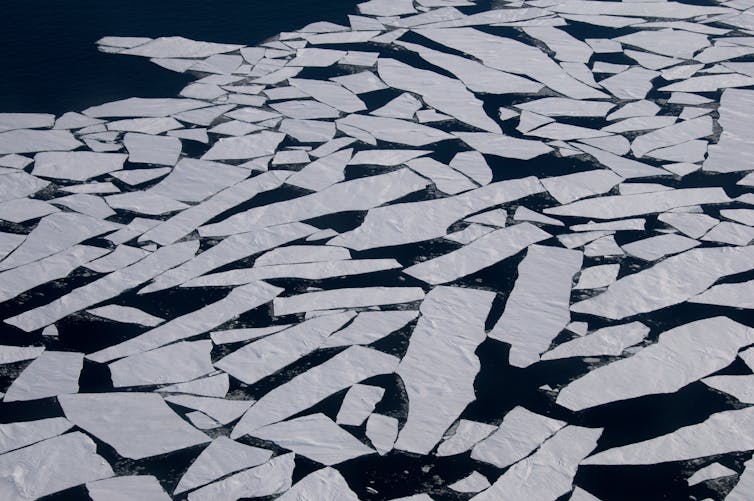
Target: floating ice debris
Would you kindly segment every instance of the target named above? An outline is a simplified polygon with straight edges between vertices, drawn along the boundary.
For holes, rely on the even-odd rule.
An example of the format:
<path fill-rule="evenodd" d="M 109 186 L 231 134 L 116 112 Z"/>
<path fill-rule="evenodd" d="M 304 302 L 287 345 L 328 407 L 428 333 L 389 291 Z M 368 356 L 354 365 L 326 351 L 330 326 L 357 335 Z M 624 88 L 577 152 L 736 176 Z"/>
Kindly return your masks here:
<path fill-rule="evenodd" d="M 229 390 L 229 378 L 227 374 L 221 374 L 216 375 L 163 387 L 155 391 L 167 393 L 185 393 L 194 395 L 223 398 Z"/>
<path fill-rule="evenodd" d="M 350 159 L 352 154 L 352 149 L 346 149 L 321 158 L 307 165 L 287 179 L 285 183 L 314 191 L 319 191 L 345 179 L 344 170 Z M 272 163 L 275 164 L 275 158 Z"/>
<path fill-rule="evenodd" d="M 288 297 L 276 298 L 273 302 L 273 308 L 275 316 L 280 316 L 308 311 L 341 308 L 349 308 L 407 303 L 424 299 L 424 291 L 419 287 L 367 287 L 365 288 L 353 289 L 347 288 L 310 292 Z"/>
<path fill-rule="evenodd" d="M 311 473 L 296 483 L 293 487 L 278 498 L 280 501 L 297 501 L 307 499 L 322 499 L 345 501 L 358 501 L 359 499 L 349 486 L 344 478 L 337 470 L 327 467 Z"/>
<path fill-rule="evenodd" d="M 238 234 L 225 239 L 216 245 L 199 254 L 189 261 L 157 277 L 153 283 L 140 290 L 140 295 L 161 290 L 181 284 L 221 266 L 236 261 L 312 234 L 317 229 L 302 223 L 290 223 Z"/>
<path fill-rule="evenodd" d="M 284 134 L 267 131 L 263 131 L 253 134 L 236 137 L 222 138 L 209 149 L 201 158 L 205 160 L 243 160 L 268 155 L 274 154 L 277 147 L 284 138 Z"/>
<path fill-rule="evenodd" d="M 582 198 L 610 191 L 614 186 L 620 183 L 624 179 L 611 171 L 602 169 L 604 170 L 596 170 L 556 177 L 541 179 L 541 182 L 551 195 L 561 204 L 566 204 Z"/>
<path fill-rule="evenodd" d="M 739 308 L 754 309 L 754 302 L 752 299 L 754 291 L 754 281 L 748 281 L 746 282 L 723 284 L 716 285 L 696 296 L 689 299 L 689 302 L 705 304 L 709 304 Z"/>
<path fill-rule="evenodd" d="M 474 471 L 466 477 L 448 486 L 451 489 L 457 492 L 468 493 L 476 493 L 486 489 L 490 486 L 490 484 L 486 477 L 475 471 Z"/>
<path fill-rule="evenodd" d="M 121 393 L 78 394 L 60 396 L 58 400 L 67 418 L 75 424 L 111 446 L 124 458 L 137 459 L 163 454 L 208 442 L 210 438 L 195 429 L 170 410 L 159 395 L 150 393 L 125 392 Z"/>
<path fill-rule="evenodd" d="M 181 152 L 181 143 L 178 138 L 163 136 L 154 136 L 146 134 L 134 133 L 129 132 L 125 136 L 123 142 L 129 153 L 129 161 L 133 163 L 142 163 L 162 165 L 175 165 Z"/>
<path fill-rule="evenodd" d="M 392 87 L 416 93 L 422 96 L 426 104 L 463 122 L 486 131 L 501 133 L 499 126 L 483 111 L 482 102 L 477 100 L 465 87 L 461 82 L 428 70 L 417 69 L 393 59 L 380 58 L 378 62 L 378 74 L 385 83 Z"/>
<path fill-rule="evenodd" d="M 392 100 L 382 107 L 376 110 L 369 112 L 373 115 L 385 117 L 389 117 L 409 120 L 413 119 L 415 113 L 422 108 L 422 102 L 408 93 L 404 93 Z"/>
<path fill-rule="evenodd" d="M 725 221 L 720 223 L 709 231 L 701 240 L 725 243 L 733 245 L 747 245 L 754 237 L 754 228 L 744 225 Z"/>
<path fill-rule="evenodd" d="M 391 149 L 389 150 L 365 150 L 357 151 L 349 161 L 348 165 L 367 165 L 390 166 L 400 165 L 415 158 L 423 156 L 431 152 L 427 150 L 411 150 Z"/>
<path fill-rule="evenodd" d="M 339 314 L 317 317 L 250 343 L 226 356 L 215 363 L 216 367 L 249 385 L 253 384 L 264 378 L 273 374 L 317 349 L 327 337 L 340 328 L 354 317 L 355 313 L 349 312 Z"/>
<path fill-rule="evenodd" d="M 62 434 L 73 426 L 69 421 L 64 418 L 59 417 L 45 419 L 4 424 L 0 424 L 0 454 L 32 444 Z"/>
<path fill-rule="evenodd" d="M 116 214 L 99 196 L 88 194 L 75 194 L 49 200 L 52 203 L 67 208 L 73 211 L 88 215 L 98 219 L 104 219 Z"/>
<path fill-rule="evenodd" d="M 53 127 L 55 120 L 54 115 L 37 113 L 0 113 L 0 132 L 17 129 L 25 129 L 48 128 Z"/>
<path fill-rule="evenodd" d="M 610 402 L 659 393 L 671 393 L 730 364 L 740 348 L 754 342 L 754 331 L 725 317 L 714 317 L 686 324 L 663 333 L 657 343 L 643 349 L 634 356 L 599 367 L 563 388 L 558 395 L 557 403 L 572 410 L 581 410 Z"/>
<path fill-rule="evenodd" d="M 204 58 L 218 54 L 232 52 L 242 48 L 242 45 L 222 44 L 190 40 L 182 37 L 175 36 L 173 37 L 161 37 L 128 49 L 119 52 L 120 54 L 147 57 L 170 58 Z"/>
<path fill-rule="evenodd" d="M 299 79 L 293 78 L 289 80 L 291 85 L 317 100 L 336 109 L 346 113 L 352 113 L 366 109 L 366 105 L 352 92 L 337 83 L 317 80 Z M 270 105 L 274 108 L 284 113 L 280 108 L 286 103 Z M 293 117 L 296 118 L 311 118 L 309 117 Z M 289 103 L 294 103 L 294 101 L 289 101 Z"/>
<path fill-rule="evenodd" d="M 136 308 L 117 305 L 108 305 L 101 307 L 87 310 L 87 313 L 118 322 L 131 323 L 152 327 L 162 323 L 165 319 L 151 315 Z"/>
<path fill-rule="evenodd" d="M 598 453 L 585 460 L 583 464 L 608 465 L 628 465 L 651 464 L 692 459 L 737 451 L 750 450 L 754 445 L 750 431 L 754 414 L 754 407 L 748 407 L 743 409 L 719 412 L 712 415 L 703 422 L 683 427 L 665 435 L 640 442 L 617 447 Z"/>
<path fill-rule="evenodd" d="M 165 397 L 166 401 L 180 406 L 198 410 L 221 425 L 226 425 L 240 417 L 252 404 L 253 400 L 240 400 L 188 395 L 173 395 Z"/>
<path fill-rule="evenodd" d="M 480 213 L 480 214 L 466 218 L 465 221 L 472 223 L 477 223 L 492 226 L 501 227 L 501 228 L 506 226 L 507 218 L 507 213 L 502 209 L 493 209 L 493 210 Z"/>
<path fill-rule="evenodd" d="M 538 156 L 551 152 L 552 148 L 539 141 L 522 139 L 490 133 L 458 132 L 454 134 L 467 144 L 481 153 L 499 156 L 506 158 L 512 158 L 524 160 L 529 160 Z"/>
<path fill-rule="evenodd" d="M 351 254 L 349 250 L 341 247 L 312 245 L 291 245 L 273 249 L 256 258 L 254 262 L 254 266 L 269 266 L 283 264 L 306 263 L 345 260 L 351 259 Z"/>
<path fill-rule="evenodd" d="M 449 234 L 444 237 L 445 239 L 457 242 L 464 245 L 468 244 L 494 230 L 488 226 L 473 223 L 462 230 Z"/>
<path fill-rule="evenodd" d="M 486 66 L 512 73 L 526 75 L 569 97 L 575 99 L 604 98 L 605 94 L 580 82 L 569 75 L 539 49 L 512 39 L 499 37 L 470 28 L 442 29 L 417 29 L 416 32 L 438 43 L 468 54 L 481 60 Z"/>
<path fill-rule="evenodd" d="M 38 443 L 0 456 L 0 495 L 3 499 L 14 500 L 28 500 L 35 499 L 79 485 L 83 483 L 112 476 L 113 471 L 108 463 L 96 453 L 96 444 L 83 433 L 73 432 Z"/>
<path fill-rule="evenodd" d="M 284 119 L 279 127 L 279 131 L 284 133 L 302 142 L 312 142 L 321 143 L 327 141 L 332 140 L 336 133 L 336 128 L 333 122 L 312 120 Z"/>
<path fill-rule="evenodd" d="M 13 172 L 2 175 L 2 185 L 0 185 L 0 203 L 4 202 L 13 201 L 31 195 L 48 186 L 50 184 L 23 171 L 18 172 Z"/>
<path fill-rule="evenodd" d="M 274 442 L 280 446 L 312 460 L 329 466 L 375 452 L 363 444 L 323 414 L 315 414 L 265 426 L 250 433 L 251 436 Z"/>
<path fill-rule="evenodd" d="M 638 137 L 633 140 L 631 149 L 635 156 L 641 157 L 652 151 L 657 149 L 677 145 L 692 140 L 711 135 L 713 132 L 713 126 L 712 119 L 708 116 L 703 116 L 695 119 L 688 120 L 653 131 Z"/>
<path fill-rule="evenodd" d="M 114 387 L 140 386 L 184 382 L 210 373 L 213 369 L 210 357 L 212 345 L 208 339 L 194 342 L 181 342 L 147 352 L 134 355 L 124 358 L 110 364 L 109 368 Z"/>
<path fill-rule="evenodd" d="M 622 248 L 629 254 L 647 261 L 656 261 L 668 255 L 685 251 L 700 245 L 699 241 L 676 234 L 665 234 L 639 240 L 623 245 Z"/>
<path fill-rule="evenodd" d="M 103 257 L 87 263 L 85 267 L 99 273 L 109 273 L 130 265 L 145 257 L 150 253 L 142 249 L 125 245 L 119 245 L 115 250 Z"/>
<path fill-rule="evenodd" d="M 584 144 L 577 144 L 571 143 L 579 149 L 588 154 L 623 178 L 631 178 L 668 175 L 667 171 L 644 163 L 617 155 L 607 151 Z"/>
<path fill-rule="evenodd" d="M 290 200 L 273 203 L 234 215 L 218 223 L 208 225 L 200 228 L 200 235 L 207 236 L 229 235 L 250 230 L 260 225 L 268 226 L 307 219 L 349 210 L 367 210 L 419 190 L 427 186 L 428 181 L 407 169 L 401 169 L 390 173 L 360 178 L 336 184 L 319 192 Z M 341 245 L 334 241 L 334 245 Z"/>
<path fill-rule="evenodd" d="M 607 287 L 615 281 L 620 270 L 620 264 L 605 264 L 582 269 L 578 282 L 574 287 L 576 290 L 591 289 Z"/>
<path fill-rule="evenodd" d="M 337 123 L 355 127 L 369 133 L 379 140 L 412 146 L 423 146 L 440 141 L 453 138 L 453 136 L 440 130 L 420 124 L 403 120 L 391 118 L 353 114 L 337 120 Z"/>
<path fill-rule="evenodd" d="M 430 179 L 438 190 L 444 193 L 453 195 L 476 188 L 478 186 L 466 176 L 453 169 L 431 158 L 424 158 L 419 158 L 406 162 L 406 165 L 419 174 Z"/>
<path fill-rule="evenodd" d="M 730 469 L 719 463 L 712 463 L 696 471 L 692 476 L 687 479 L 687 483 L 691 486 L 709 480 L 728 476 L 735 475 L 735 471 Z"/>
<path fill-rule="evenodd" d="M 644 193 L 629 195 L 615 195 L 576 201 L 559 207 L 545 209 L 544 213 L 556 215 L 585 217 L 599 219 L 613 219 L 660 212 L 679 207 L 701 204 L 729 203 L 730 199 L 722 188 L 711 187 L 709 188 L 688 188 L 669 191 Z"/>
<path fill-rule="evenodd" d="M 408 398 L 408 417 L 395 444 L 395 448 L 416 453 L 427 454 L 441 439 L 443 434 L 470 402 L 474 400 L 473 383 L 480 366 L 473 352 L 485 338 L 484 323 L 494 298 L 491 292 L 460 288 L 437 287 L 426 296 L 420 308 L 422 315 L 411 337 L 409 347 L 396 372 L 404 382 Z"/>
<path fill-rule="evenodd" d="M 166 501 L 171 499 L 154 476 L 144 475 L 138 476 L 119 476 L 87 483 L 86 486 L 89 495 L 93 501 L 125 501 L 136 499 L 147 501 Z"/>
<path fill-rule="evenodd" d="M 4 402 L 25 401 L 57 396 L 68 393 L 76 393 L 79 389 L 78 381 L 83 365 L 83 354 L 79 353 L 55 351 L 45 351 L 35 358 L 13 382 L 7 390 L 4 398 Z"/>
<path fill-rule="evenodd" d="M 392 449 L 398 434 L 398 419 L 380 414 L 371 414 L 366 425 L 366 436 L 380 455 L 385 455 Z"/>
<path fill-rule="evenodd" d="M 188 495 L 189 501 L 210 501 L 220 499 L 237 499 L 247 497 L 263 497 L 282 493 L 290 489 L 292 482 L 292 476 L 295 464 L 294 459 L 295 455 L 291 453 L 273 458 L 261 465 L 235 474 L 217 482 L 213 483 L 194 491 Z"/>
<path fill-rule="evenodd" d="M 482 155 L 478 152 L 472 151 L 460 152 L 455 155 L 449 164 L 451 168 L 461 172 L 483 187 L 493 181 L 493 175 L 492 171 Z"/>
<path fill-rule="evenodd" d="M 504 468 L 527 456 L 551 436 L 563 427 L 567 423 L 534 413 L 522 407 L 516 407 L 506 414 L 500 426 L 493 433 L 476 444 L 472 450 L 471 457 L 476 460 L 491 464 L 499 468 Z"/>
<path fill-rule="evenodd" d="M 743 403 L 754 404 L 754 392 L 752 389 L 752 382 L 754 382 L 754 375 L 731 376 L 725 375 L 713 376 L 703 379 L 702 382 L 708 386 L 733 397 Z"/>
<path fill-rule="evenodd" d="M 400 362 L 396 357 L 371 349 L 354 345 L 330 359 L 270 391 L 251 407 L 234 429 L 231 438 L 240 437 L 266 425 L 280 421 L 310 407 L 326 397 L 376 375 L 392 373 Z"/>
<path fill-rule="evenodd" d="M 53 323 L 69 314 L 73 313 L 116 296 L 125 291 L 151 279 L 155 275 L 188 260 L 197 250 L 197 242 L 186 242 L 162 248 L 136 263 L 74 290 L 47 304 L 5 320 L 5 322 L 23 329 L 29 332 Z"/>
<path fill-rule="evenodd" d="M 548 97 L 522 103 L 515 105 L 516 108 L 536 113 L 540 115 L 549 116 L 593 117 L 604 117 L 615 105 L 609 102 L 581 100 L 562 98 Z"/>
<path fill-rule="evenodd" d="M 177 211 L 188 208 L 186 204 L 158 194 L 146 191 L 131 191 L 130 192 L 107 196 L 105 200 L 110 207 L 117 209 L 124 210 L 140 214 L 151 215 L 159 215 Z"/>
<path fill-rule="evenodd" d="M 255 282 L 234 289 L 224 298 L 179 317 L 173 319 L 138 336 L 91 354 L 86 357 L 97 362 L 106 362 L 118 358 L 143 352 L 206 332 L 247 311 L 251 310 L 268 302 L 282 291 L 278 288 L 261 282 Z"/>
<path fill-rule="evenodd" d="M 466 452 L 479 442 L 484 439 L 496 430 L 497 426 L 461 419 L 455 429 L 452 435 L 444 440 L 437 449 L 436 456 L 447 456 L 459 454 Z"/>
<path fill-rule="evenodd" d="M 350 74 L 338 77 L 331 78 L 331 80 L 341 85 L 356 94 L 360 94 L 388 88 L 372 71 L 364 71 L 359 73 Z"/>
<path fill-rule="evenodd" d="M 33 173 L 38 176 L 52 178 L 82 181 L 114 171 L 121 170 L 128 155 L 111 153 L 75 152 L 44 152 L 35 155 L 35 163 Z"/>
<path fill-rule="evenodd" d="M 213 162 L 184 158 L 178 163 L 168 176 L 152 187 L 146 192 L 185 202 L 199 202 L 227 187 L 245 179 L 249 174 L 246 169 L 217 162 Z"/>
<path fill-rule="evenodd" d="M 537 245 L 533 245 L 528 248 L 526 256 L 519 266 L 519 274 L 512 292 L 508 298 L 503 315 L 489 334 L 491 338 L 511 344 L 509 363 L 516 367 L 526 367 L 539 360 L 539 355 L 547 350 L 551 342 L 570 321 L 568 307 L 573 276 L 580 270 L 583 258 L 581 252 Z M 533 304 L 530 297 L 545 298 Z"/>
<path fill-rule="evenodd" d="M 625 254 L 623 251 L 617 244 L 613 236 L 609 235 L 600 238 L 590 243 L 584 247 L 584 255 L 588 257 L 621 256 Z"/>
<path fill-rule="evenodd" d="M 385 391 L 382 387 L 371 386 L 360 384 L 354 384 L 347 392 L 336 418 L 336 424 L 343 425 L 360 426 L 372 412 L 377 403 L 381 400 Z"/>
<path fill-rule="evenodd" d="M 273 452 L 266 450 L 242 444 L 221 436 L 215 440 L 202 452 L 188 469 L 179 482 L 174 493 L 176 495 L 209 483 L 228 474 L 265 463 L 271 458 Z"/>
<path fill-rule="evenodd" d="M 490 488 L 473 498 L 475 501 L 500 500 L 536 499 L 553 501 L 572 490 L 572 482 L 579 464 L 595 447 L 602 432 L 602 428 L 586 428 L 574 426 L 567 426 L 559 431 L 542 445 L 534 454 L 514 465 L 501 476 Z"/>
<path fill-rule="evenodd" d="M 643 341 L 650 329 L 638 321 L 627 324 L 605 327 L 583 337 L 577 338 L 559 345 L 542 355 L 541 360 L 550 360 L 573 357 L 614 356 L 618 356 L 627 348 Z"/>
<path fill-rule="evenodd" d="M 699 238 L 706 234 L 709 229 L 718 224 L 719 221 L 705 214 L 666 213 L 658 215 L 658 220 L 667 224 L 675 228 L 692 238 Z"/>

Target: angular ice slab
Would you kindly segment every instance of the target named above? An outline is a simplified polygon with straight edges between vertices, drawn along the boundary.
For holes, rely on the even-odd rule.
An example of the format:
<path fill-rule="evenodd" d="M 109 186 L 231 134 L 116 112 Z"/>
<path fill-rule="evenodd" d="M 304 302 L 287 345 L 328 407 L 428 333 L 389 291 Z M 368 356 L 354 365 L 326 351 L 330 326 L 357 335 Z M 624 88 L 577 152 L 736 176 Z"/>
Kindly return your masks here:
<path fill-rule="evenodd" d="M 700 245 L 700 242 L 677 234 L 665 234 L 639 240 L 623 245 L 623 249 L 629 254 L 647 261 L 655 261 L 669 255 L 685 251 Z"/>
<path fill-rule="evenodd" d="M 114 448 L 123 457 L 131 459 L 140 459 L 167 453 L 211 441 L 208 436 L 192 427 L 171 410 L 158 394 L 148 393 L 125 392 L 119 393 L 77 394 L 60 396 L 58 400 L 67 418 L 78 426 Z"/>
<path fill-rule="evenodd" d="M 21 448 L 40 441 L 60 435 L 69 429 L 73 426 L 69 421 L 61 417 L 4 424 L 0 424 L 0 454 L 4 454 L 9 451 Z"/>
<path fill-rule="evenodd" d="M 198 100 L 177 98 L 130 98 L 122 100 L 108 103 L 88 108 L 83 113 L 90 117 L 103 118 L 107 117 L 112 118 L 149 117 L 153 118 L 164 117 L 187 111 L 210 106 L 210 103 Z"/>
<path fill-rule="evenodd" d="M 384 455 L 391 451 L 395 442 L 398 432 L 398 421 L 396 418 L 374 413 L 370 415 L 366 425 L 366 436 L 380 455 Z"/>
<path fill-rule="evenodd" d="M 419 454 L 428 454 L 442 438 L 443 434 L 458 417 L 465 407 L 475 399 L 474 383 L 480 364 L 475 354 L 476 349 L 485 339 L 484 325 L 494 298 L 493 292 L 462 288 L 435 287 L 425 298 L 420 307 L 421 316 L 412 334 L 408 349 L 396 371 L 403 381 L 408 396 L 408 417 L 395 444 L 395 448 Z"/>
<path fill-rule="evenodd" d="M 164 319 L 151 315 L 136 308 L 117 305 L 109 305 L 88 310 L 87 313 L 118 322 L 131 323 L 152 327 L 158 325 L 164 321 Z"/>
<path fill-rule="evenodd" d="M 75 139 L 73 135 L 67 130 L 37 130 L 21 129 L 4 132 L 0 132 L 0 154 L 15 153 L 29 153 L 49 151 L 70 151 L 82 146 L 82 143 Z"/>
<path fill-rule="evenodd" d="M 315 367 L 278 386 L 259 399 L 241 419 L 232 432 L 231 438 L 240 437 L 266 425 L 280 421 L 310 407 L 325 398 L 354 384 L 374 376 L 394 372 L 399 362 L 398 358 L 375 350 L 358 346 L 353 346 Z"/>
<path fill-rule="evenodd" d="M 236 499 L 248 497 L 261 497 L 275 495 L 284 492 L 291 488 L 293 471 L 295 466 L 293 453 L 278 456 L 261 465 L 230 476 L 224 479 L 201 488 L 188 495 L 188 501 L 216 501 L 222 499 Z"/>
<path fill-rule="evenodd" d="M 82 181 L 121 169 L 128 155 L 112 153 L 99 153 L 79 151 L 75 152 L 45 152 L 36 154 L 33 173 L 38 176 L 52 178 Z"/>
<path fill-rule="evenodd" d="M 523 223 L 488 233 L 462 248 L 436 258 L 416 264 L 404 270 L 405 273 L 433 285 L 450 282 L 493 265 L 519 252 L 532 244 L 550 238 L 550 234 L 528 223 Z"/>
<path fill-rule="evenodd" d="M 373 453 L 374 450 L 366 446 L 323 414 L 315 414 L 265 426 L 249 433 L 253 437 L 274 442 L 278 445 L 317 462 L 330 466 L 361 456 Z"/>
<path fill-rule="evenodd" d="M 501 424 L 493 433 L 475 445 L 472 450 L 471 459 L 491 464 L 501 469 L 509 466 L 526 457 L 546 440 L 567 424 L 565 422 L 534 413 L 522 407 L 516 407 L 505 415 Z"/>
<path fill-rule="evenodd" d="M 203 160 L 244 160 L 274 154 L 278 146 L 285 136 L 285 134 L 267 131 L 263 131 L 245 136 L 222 138 L 211 147 L 202 157 Z"/>
<path fill-rule="evenodd" d="M 500 133 L 502 129 L 485 112 L 480 101 L 459 81 L 431 71 L 417 69 L 393 59 L 379 58 L 378 63 L 378 73 L 382 80 L 392 87 L 411 92 L 421 95 L 427 105 L 460 121 L 486 131 Z"/>
<path fill-rule="evenodd" d="M 720 115 L 718 122 L 723 129 L 719 141 L 709 148 L 709 155 L 703 166 L 704 171 L 721 172 L 729 172 L 750 170 L 751 161 L 754 157 L 753 134 L 754 122 L 746 110 L 751 108 L 754 103 L 754 92 L 750 90 L 727 89 L 721 94 L 719 111 Z"/>
<path fill-rule="evenodd" d="M 4 402 L 25 401 L 57 396 L 65 394 L 79 392 L 79 378 L 83 365 L 83 354 L 79 353 L 56 351 L 45 351 L 35 358 L 15 380 L 8 389 L 4 398 Z"/>
<path fill-rule="evenodd" d="M 569 409 L 576 411 L 616 401 L 648 395 L 674 392 L 685 386 L 729 365 L 736 357 L 739 349 L 754 342 L 754 330 L 724 317 L 714 317 L 686 324 L 664 332 L 655 344 L 648 346 L 633 356 L 599 367 L 570 383 L 558 393 L 557 403 Z"/>
<path fill-rule="evenodd" d="M 7 500 L 32 500 L 91 481 L 109 477 L 114 474 L 109 464 L 96 453 L 96 445 L 92 439 L 80 432 L 73 432 L 38 443 L 0 456 L 0 498 Z"/>
<path fill-rule="evenodd" d="M 712 415 L 703 422 L 682 427 L 670 433 L 644 441 L 617 447 L 598 453 L 585 460 L 583 464 L 592 465 L 645 465 L 692 459 L 738 451 L 747 451 L 754 448 L 754 438 L 750 431 L 754 425 L 754 406 L 741 409 L 719 412 Z"/>
<path fill-rule="evenodd" d="M 336 121 L 337 124 L 341 124 L 357 128 L 367 132 L 379 140 L 410 146 L 423 146 L 445 140 L 453 139 L 452 135 L 440 130 L 424 125 L 400 119 L 356 114 L 351 114 Z"/>
<path fill-rule="evenodd" d="M 372 412 L 377 403 L 381 400 L 385 392 L 384 388 L 360 384 L 354 384 L 347 392 L 336 418 L 336 423 L 340 425 L 360 426 Z"/>
<path fill-rule="evenodd" d="M 585 336 L 577 338 L 559 345 L 542 355 L 541 360 L 550 360 L 574 357 L 615 356 L 621 355 L 626 348 L 642 342 L 649 332 L 649 328 L 640 322 L 634 322 L 627 324 L 605 327 Z"/>
<path fill-rule="evenodd" d="M 575 426 L 566 426 L 548 440 L 532 455 L 511 467 L 488 489 L 470 499 L 477 501 L 486 501 L 535 499 L 543 501 L 554 501 L 570 491 L 580 462 L 595 448 L 602 433 L 602 428 L 587 428 Z"/>
<path fill-rule="evenodd" d="M 344 478 L 337 470 L 327 467 L 311 473 L 296 483 L 293 487 L 278 498 L 276 498 L 280 501 L 323 500 L 352 501 L 359 501 L 357 495 L 352 491 Z"/>
<path fill-rule="evenodd" d="M 529 160 L 538 156 L 551 152 L 552 148 L 539 141 L 523 139 L 492 133 L 460 132 L 454 134 L 468 145 L 481 153 L 516 159 Z"/>
<path fill-rule="evenodd" d="M 664 307 L 680 303 L 703 292 L 722 277 L 748 271 L 754 268 L 754 246 L 746 247 L 722 247 L 693 249 L 678 255 L 670 257 L 652 267 L 624 277 L 609 286 L 606 292 L 592 298 L 573 304 L 570 309 L 575 312 L 596 315 L 617 320 L 640 313 L 654 311 Z"/>
<path fill-rule="evenodd" d="M 247 311 L 251 310 L 268 302 L 283 290 L 262 282 L 255 282 L 234 289 L 225 297 L 213 303 L 208 304 L 196 310 L 173 319 L 136 337 L 88 355 L 87 358 L 101 363 L 151 350 L 179 340 L 185 339 L 208 331 Z"/>
<path fill-rule="evenodd" d="M 509 363 L 516 367 L 526 367 L 538 361 L 541 353 L 545 352 L 556 337 L 570 321 L 569 302 L 573 277 L 581 268 L 583 257 L 581 252 L 559 248 L 533 245 L 528 248 L 526 256 L 519 266 L 518 276 L 512 292 L 509 296 L 502 316 L 488 335 L 492 338 L 511 344 Z"/>
<path fill-rule="evenodd" d="M 702 293 L 689 299 L 689 302 L 695 303 L 726 306 L 737 308 L 754 309 L 754 280 L 744 282 L 720 284 L 714 286 Z"/>
<path fill-rule="evenodd" d="M 28 311 L 5 320 L 5 322 L 18 327 L 29 332 L 46 326 L 68 315 L 87 308 L 93 305 L 115 297 L 123 292 L 143 283 L 162 272 L 188 260 L 196 251 L 198 247 L 198 241 L 185 242 L 162 248 L 138 262 L 127 267 L 109 274 L 97 280 L 72 291 L 65 295 L 45 305 Z"/>
<path fill-rule="evenodd" d="M 545 213 L 555 215 L 581 217 L 599 219 L 615 219 L 660 212 L 679 207 L 701 204 L 709 204 L 728 203 L 730 199 L 722 188 L 716 187 L 708 188 L 684 188 L 668 191 L 635 194 L 629 195 L 615 195 L 576 201 L 562 206 L 545 209 Z"/>
<path fill-rule="evenodd" d="M 281 297 L 274 299 L 273 304 L 274 315 L 280 316 L 310 311 L 344 308 L 350 308 L 407 303 L 424 299 L 424 291 L 417 287 L 365 287 L 363 288 L 347 288 L 310 292 L 288 297 Z"/>
<path fill-rule="evenodd" d="M 192 342 L 180 342 L 151 351 L 130 356 L 111 363 L 109 367 L 113 384 L 116 388 L 120 387 L 165 384 L 182 382 L 197 378 L 213 371 L 210 355 L 212 344 L 208 339 Z"/>

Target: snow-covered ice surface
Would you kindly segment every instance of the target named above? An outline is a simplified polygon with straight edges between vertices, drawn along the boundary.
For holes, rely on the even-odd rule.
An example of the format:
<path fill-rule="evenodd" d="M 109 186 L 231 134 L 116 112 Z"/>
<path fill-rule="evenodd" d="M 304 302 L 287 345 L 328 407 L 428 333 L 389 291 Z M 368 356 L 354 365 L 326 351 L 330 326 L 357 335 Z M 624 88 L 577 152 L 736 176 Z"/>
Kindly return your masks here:
<path fill-rule="evenodd" d="M 179 38 L 104 37 L 97 46 L 112 57 L 142 57 L 193 80 L 176 96 L 125 99 L 55 115 L 0 113 L 0 499 L 195 499 L 377 500 L 754 499 L 754 350 L 754 61 L 754 1 L 434 0 L 369 0 L 339 23 L 324 20 L 278 35 L 256 47 Z"/>

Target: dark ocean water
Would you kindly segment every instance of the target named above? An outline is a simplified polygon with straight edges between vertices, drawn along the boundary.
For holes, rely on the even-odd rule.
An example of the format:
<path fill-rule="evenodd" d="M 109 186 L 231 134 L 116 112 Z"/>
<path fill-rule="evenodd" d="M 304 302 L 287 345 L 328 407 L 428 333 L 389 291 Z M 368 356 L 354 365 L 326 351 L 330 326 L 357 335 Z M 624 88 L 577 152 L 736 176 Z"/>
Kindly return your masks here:
<path fill-rule="evenodd" d="M 194 77 L 169 71 L 152 64 L 148 59 L 135 57 L 119 57 L 99 52 L 94 42 L 105 35 L 154 37 L 178 35 L 197 40 L 255 45 L 282 31 L 292 30 L 323 19 L 344 24 L 358 2 L 354 0 L 288 0 L 276 1 L 246 0 L 77 0 L 11 0 L 2 2 L 0 9 L 0 63 L 2 70 L 0 81 L 0 112 L 46 112 L 60 114 L 108 101 L 130 97 L 172 97 Z"/>

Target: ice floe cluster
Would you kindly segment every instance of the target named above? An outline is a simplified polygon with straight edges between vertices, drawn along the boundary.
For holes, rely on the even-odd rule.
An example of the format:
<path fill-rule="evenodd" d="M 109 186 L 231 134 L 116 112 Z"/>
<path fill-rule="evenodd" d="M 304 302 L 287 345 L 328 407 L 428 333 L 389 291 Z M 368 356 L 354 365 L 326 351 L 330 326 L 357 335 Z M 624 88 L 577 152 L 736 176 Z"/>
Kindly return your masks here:
<path fill-rule="evenodd" d="M 57 493 L 58 499 L 221 500 L 275 496 L 282 500 L 390 499 L 435 500 L 754 499 L 754 318 L 754 0 L 712 2 L 551 0 L 505 1 L 482 5 L 470 0 L 369 0 L 344 25 L 320 21 L 255 47 L 183 39 L 106 37 L 97 42 L 102 52 L 147 58 L 166 69 L 196 76 L 178 97 L 125 99 L 62 115 L 0 113 L 0 499 L 33 499 Z"/>

